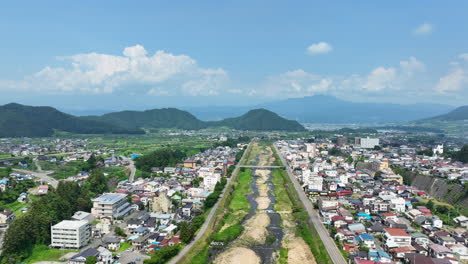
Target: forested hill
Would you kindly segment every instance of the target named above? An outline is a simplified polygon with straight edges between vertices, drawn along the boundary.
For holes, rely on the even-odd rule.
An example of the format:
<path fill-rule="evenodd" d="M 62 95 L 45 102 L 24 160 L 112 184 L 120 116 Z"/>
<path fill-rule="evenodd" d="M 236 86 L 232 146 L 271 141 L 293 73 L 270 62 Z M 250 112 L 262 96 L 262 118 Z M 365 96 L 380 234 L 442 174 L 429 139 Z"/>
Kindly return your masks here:
<path fill-rule="evenodd" d="M 256 109 L 250 111 L 243 115 L 239 117 L 233 118 L 228 118 L 220 121 L 206 122 L 211 126 L 218 127 L 223 126 L 241 130 L 268 131 L 276 130 L 277 131 L 305 131 L 304 127 L 296 121 L 286 119 L 280 116 L 273 112 L 269 111 L 265 109 Z"/>
<path fill-rule="evenodd" d="M 117 134 L 140 134 L 145 132 L 140 129 L 130 129 L 91 120 L 85 120 L 78 117 L 63 113 L 52 107 L 41 106 L 37 107 L 13 103 L 0 106 L 0 137 L 37 137 L 52 136 L 56 130 L 80 134 L 106 134 L 110 133 Z"/>
<path fill-rule="evenodd" d="M 437 121 L 453 121 L 464 120 L 468 120 L 468 105 L 464 106 L 462 106 L 455 109 L 446 114 L 440 115 L 429 119 L 421 120 L 422 121 L 428 121 L 432 120 Z"/>
<path fill-rule="evenodd" d="M 302 131 L 306 129 L 296 121 L 288 120 L 270 111 L 263 109 L 252 110 L 241 116 L 214 122 L 203 122 L 188 112 L 172 108 L 156 109 L 144 111 L 126 111 L 111 113 L 100 116 L 94 116 L 78 117 L 61 112 L 54 108 L 45 106 L 29 106 L 12 103 L 0 107 L 0 137 L 37 137 L 52 136 L 56 130 L 79 134 L 144 134 L 143 128 L 170 128 L 192 130 L 196 130 L 211 127 L 227 127 L 240 130 L 267 131 Z"/>
<path fill-rule="evenodd" d="M 206 124 L 188 112 L 173 108 L 164 108 L 162 109 L 155 109 L 143 111 L 127 111 L 115 112 L 98 116 L 90 116 L 82 117 L 91 120 L 95 120 L 130 128 L 139 128 L 143 127 L 150 128 L 171 128 L 195 130 L 198 129 L 205 128 Z"/>
<path fill-rule="evenodd" d="M 129 128 L 172 128 L 194 130 L 211 127 L 227 127 L 240 130 L 269 131 L 305 131 L 304 127 L 297 122 L 285 119 L 270 111 L 263 109 L 252 110 L 242 116 L 233 118 L 229 118 L 219 121 L 204 122 L 198 119 L 189 112 L 173 108 L 165 108 L 142 111 L 126 111 L 110 113 L 100 116 L 90 116 L 82 117 L 90 120 L 101 121 Z"/>

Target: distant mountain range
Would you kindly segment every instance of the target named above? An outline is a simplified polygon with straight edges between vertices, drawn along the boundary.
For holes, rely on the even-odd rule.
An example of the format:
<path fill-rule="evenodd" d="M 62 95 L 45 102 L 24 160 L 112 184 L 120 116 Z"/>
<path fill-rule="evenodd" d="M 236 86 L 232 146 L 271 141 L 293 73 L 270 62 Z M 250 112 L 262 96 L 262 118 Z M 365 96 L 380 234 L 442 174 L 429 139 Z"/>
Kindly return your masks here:
<path fill-rule="evenodd" d="M 0 137 L 41 137 L 53 135 L 55 130 L 81 134 L 105 134 L 109 133 L 118 134 L 141 134 L 145 132 L 140 129 L 134 129 L 124 128 L 114 125 L 91 120 L 87 120 L 60 112 L 54 108 L 45 106 L 28 106 L 13 103 L 0 106 Z"/>
<path fill-rule="evenodd" d="M 106 114 L 99 116 L 91 116 L 81 117 L 85 119 L 113 124 L 128 128 L 173 128 L 194 130 L 211 127 L 226 127 L 241 130 L 266 131 L 303 131 L 306 129 L 296 121 L 289 120 L 285 119 L 270 111 L 263 109 L 258 109 L 249 111 L 243 115 L 238 117 L 224 119 L 220 121 L 201 121 L 188 112 L 174 108 L 164 108 L 142 111 L 125 111 Z"/>
<path fill-rule="evenodd" d="M 28 106 L 12 103 L 0 107 L 0 137 L 40 137 L 51 136 L 57 131 L 62 131 L 79 134 L 141 134 L 146 133 L 141 128 L 172 128 L 194 130 L 211 127 L 225 127 L 243 130 L 266 131 L 275 130 L 280 131 L 302 131 L 306 129 L 296 121 L 287 120 L 270 111 L 263 109 L 252 110 L 239 117 L 231 118 L 216 122 L 209 122 L 201 121 L 188 112 L 173 108 L 146 110 L 148 111 L 126 111 L 111 113 L 100 116 L 94 116 L 78 117 L 61 112 L 54 108 L 45 106 Z"/>
<path fill-rule="evenodd" d="M 332 96 L 318 95 L 300 98 L 292 98 L 274 102 L 266 103 L 252 107 L 201 107 L 185 108 L 202 120 L 219 120 L 230 116 L 234 116 L 253 108 L 263 108 L 274 112 L 286 118 L 298 121 L 303 123 L 392 123 L 405 122 L 427 118 L 443 114 L 454 109 L 453 106 L 437 104 L 414 104 L 406 105 L 386 103 L 359 103 L 342 100 Z"/>

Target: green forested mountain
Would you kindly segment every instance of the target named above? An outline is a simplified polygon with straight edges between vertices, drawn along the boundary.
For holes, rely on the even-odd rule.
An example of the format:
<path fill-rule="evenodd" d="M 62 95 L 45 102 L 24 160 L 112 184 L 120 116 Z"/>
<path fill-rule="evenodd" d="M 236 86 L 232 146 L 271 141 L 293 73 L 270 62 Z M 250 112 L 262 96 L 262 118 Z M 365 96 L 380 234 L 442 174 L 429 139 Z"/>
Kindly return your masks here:
<path fill-rule="evenodd" d="M 462 106 L 455 109 L 446 114 L 441 115 L 428 119 L 422 120 L 425 121 L 431 120 L 446 121 L 453 121 L 464 120 L 468 120 L 468 105 L 466 106 Z"/>
<path fill-rule="evenodd" d="M 304 127 L 295 121 L 285 119 L 270 111 L 263 109 L 252 110 L 240 117 L 230 118 L 214 122 L 205 122 L 198 119 L 188 112 L 172 108 L 156 109 L 144 111 L 126 111 L 111 113 L 100 116 L 94 116 L 78 117 L 63 113 L 52 107 L 34 106 L 28 106 L 12 103 L 6 105 L 0 106 L 0 137 L 37 137 L 50 136 L 54 134 L 54 130 L 80 134 L 105 134 L 109 133 L 118 134 L 141 134 L 145 132 L 140 128 L 171 128 L 191 130 L 196 130 L 209 127 L 227 127 L 240 130 L 245 130 L 268 131 L 272 130 L 283 131 L 303 131 Z"/>
<path fill-rule="evenodd" d="M 127 128 L 139 128 L 143 127 L 148 128 L 161 128 L 194 129 L 206 128 L 206 124 L 188 112 L 173 108 L 164 108 L 162 109 L 155 109 L 143 111 L 124 111 L 111 113 L 100 116 L 88 116 L 83 118 L 91 120 L 101 121 Z"/>
<path fill-rule="evenodd" d="M 82 117 L 91 120 L 105 122 L 123 127 L 132 128 L 172 128 L 194 130 L 210 127 L 227 127 L 240 130 L 249 130 L 266 131 L 271 130 L 294 131 L 303 131 L 304 127 L 297 122 L 285 119 L 270 111 L 263 109 L 252 110 L 242 116 L 234 118 L 229 118 L 219 121 L 215 121 L 205 122 L 198 119 L 188 112 L 173 108 L 165 108 L 142 111 L 126 111 L 110 113 L 100 116 L 90 116 Z"/>
<path fill-rule="evenodd" d="M 264 109 L 256 109 L 250 111 L 243 115 L 239 117 L 233 118 L 228 118 L 220 121 L 210 122 L 206 122 L 211 126 L 219 127 L 220 126 L 224 126 L 240 130 L 270 131 L 274 130 L 281 131 L 303 131 L 306 129 L 296 121 L 286 119 L 281 117 L 275 113 Z"/>
<path fill-rule="evenodd" d="M 67 114 L 61 112 L 51 107 L 41 107 L 27 106 L 13 103 L 0 106 L 0 137 L 20 137 L 24 136 L 31 137 L 53 136 L 54 130 L 58 130 L 72 133 L 85 134 L 104 134 L 108 133 L 127 134 L 144 133 L 144 131 L 137 129 L 130 129 L 91 120 L 86 120 Z"/>

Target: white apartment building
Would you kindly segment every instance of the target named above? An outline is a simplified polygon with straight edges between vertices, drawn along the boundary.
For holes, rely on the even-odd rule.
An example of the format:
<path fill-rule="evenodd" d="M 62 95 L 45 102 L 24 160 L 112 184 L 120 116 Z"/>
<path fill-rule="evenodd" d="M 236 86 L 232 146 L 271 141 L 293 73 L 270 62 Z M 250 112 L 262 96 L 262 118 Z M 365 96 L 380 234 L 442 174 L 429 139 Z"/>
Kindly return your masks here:
<path fill-rule="evenodd" d="M 212 173 L 211 175 L 207 176 L 204 177 L 203 180 L 204 185 L 207 190 L 212 191 L 214 190 L 216 184 L 220 181 L 221 177 L 222 176 L 218 173 Z"/>
<path fill-rule="evenodd" d="M 91 225 L 85 220 L 78 221 L 70 220 L 65 220 L 51 227 L 51 247 L 56 248 L 78 249 L 84 246 L 89 243 L 91 234 Z"/>
<path fill-rule="evenodd" d="M 368 138 L 361 138 L 360 141 L 360 147 L 363 148 L 369 148 L 369 149 L 373 148 L 378 145 L 379 145 L 379 139 L 377 138 L 372 138 L 366 137 Z"/>
<path fill-rule="evenodd" d="M 129 214 L 131 210 L 131 206 L 127 201 L 127 195 L 119 193 L 106 193 L 92 200 L 93 204 L 93 208 L 91 209 L 91 213 L 97 218 L 109 217 L 113 219 Z"/>

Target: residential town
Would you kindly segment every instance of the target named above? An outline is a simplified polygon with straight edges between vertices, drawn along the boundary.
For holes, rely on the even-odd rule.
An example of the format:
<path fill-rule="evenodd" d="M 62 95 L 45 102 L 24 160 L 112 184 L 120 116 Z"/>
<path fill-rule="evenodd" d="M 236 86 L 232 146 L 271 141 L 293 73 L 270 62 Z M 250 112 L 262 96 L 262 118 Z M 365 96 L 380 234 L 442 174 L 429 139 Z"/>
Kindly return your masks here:
<path fill-rule="evenodd" d="M 90 212 L 78 211 L 70 218 L 51 226 L 51 248 L 78 251 L 74 254 L 67 254 L 65 260 L 71 264 L 85 263 L 90 257 L 95 257 L 98 264 L 119 263 L 141 263 L 154 251 L 182 243 L 180 224 L 184 222 L 199 228 L 205 219 L 204 214 L 209 207 L 205 204 L 205 200 L 218 190 L 217 184 L 224 181 L 231 174 L 235 164 L 239 158 L 239 153 L 246 145 L 241 143 L 238 147 L 221 146 L 205 150 L 190 157 L 173 167 L 152 167 L 150 177 L 123 180 L 110 192 L 103 193 L 91 199 L 92 207 Z M 86 162 L 92 155 L 109 154 L 109 158 L 96 162 L 100 167 L 117 166 L 128 166 L 131 161 L 125 157 L 116 157 L 112 150 L 107 152 L 85 152 L 77 155 Z M 19 195 L 18 200 L 26 206 L 19 212 L 24 213 L 28 212 L 27 200 L 47 193 L 49 186 L 45 182 Z M 11 188 L 8 181 L 34 181 L 34 174 L 14 171 L 0 181 L 0 187 L 4 192 Z M 15 218 L 15 214 L 8 209 L 0 213 L 0 223 L 5 229 Z M 89 177 L 89 173 L 79 171 L 78 175 L 62 180 L 83 183 Z M 51 156 L 39 155 L 33 159 L 49 162 L 55 162 Z M 67 162 L 77 156 L 72 155 L 66 157 Z M 139 155 L 133 155 L 134 159 Z"/>
<path fill-rule="evenodd" d="M 419 144 L 405 145 L 387 144 L 383 147 L 378 137 L 365 137 L 347 138 L 338 134 L 334 139 L 320 138 L 313 140 L 283 140 L 275 143 L 281 155 L 287 161 L 288 171 L 297 178 L 319 214 L 322 223 L 332 237 L 345 258 L 356 264 L 399 263 L 419 264 L 424 263 L 466 263 L 468 259 L 468 219 L 465 214 L 452 206 L 437 201 L 430 193 L 452 198 L 453 204 L 460 204 L 456 207 L 466 209 L 466 188 L 454 189 L 450 184 L 460 186 L 468 180 L 468 165 L 460 162 L 453 162 L 443 156 L 444 146 L 438 143 L 430 147 L 431 156 L 422 154 L 424 147 Z M 419 177 L 425 180 L 426 188 L 420 189 L 410 186 L 409 181 L 419 181 Z"/>

